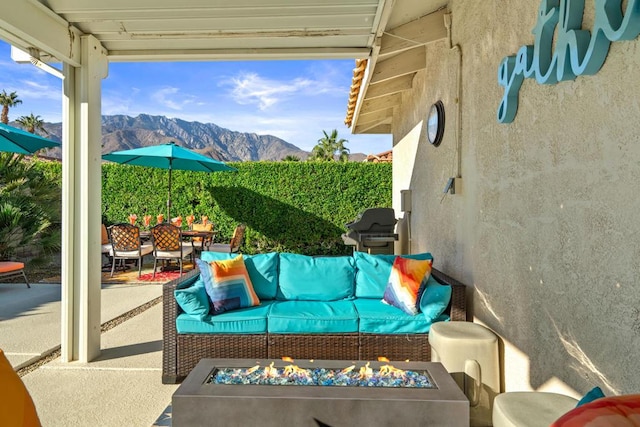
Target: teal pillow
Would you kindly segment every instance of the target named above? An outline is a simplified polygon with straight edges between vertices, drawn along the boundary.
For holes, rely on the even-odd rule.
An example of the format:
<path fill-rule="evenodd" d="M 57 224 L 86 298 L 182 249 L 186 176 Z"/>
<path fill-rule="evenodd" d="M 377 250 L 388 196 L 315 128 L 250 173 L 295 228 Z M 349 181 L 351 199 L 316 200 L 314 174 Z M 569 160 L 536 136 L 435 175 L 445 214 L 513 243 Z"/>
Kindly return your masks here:
<path fill-rule="evenodd" d="M 605 396 L 601 388 L 597 386 L 593 388 L 579 400 L 576 406 L 577 407 L 591 402 L 597 399 L 605 397 Z"/>
<path fill-rule="evenodd" d="M 206 291 L 203 279 L 198 279 L 192 286 L 185 288 L 174 290 L 174 295 L 178 304 L 185 313 L 199 320 L 203 320 L 209 313 L 210 307 L 209 298 Z"/>
<path fill-rule="evenodd" d="M 452 291 L 451 286 L 438 283 L 430 274 L 419 298 L 420 303 L 419 308 L 428 322 L 434 322 L 439 316 L 443 314 L 448 306 L 451 299 Z"/>
<path fill-rule="evenodd" d="M 378 254 L 374 255 L 363 252 L 355 251 L 353 255 L 356 267 L 355 288 L 355 296 L 359 298 L 383 298 L 384 294 L 396 255 L 386 254 Z M 398 255 L 403 258 L 407 258 L 419 260 L 433 260 L 431 253 L 420 253 L 416 254 Z"/>
<path fill-rule="evenodd" d="M 260 300 L 272 300 L 276 298 L 278 279 L 278 270 L 279 258 L 277 252 L 270 252 L 270 253 L 250 255 L 243 254 L 244 262 L 255 292 Z M 233 259 L 237 254 L 202 251 L 201 259 L 207 262 Z"/>
<path fill-rule="evenodd" d="M 280 264 L 277 299 L 284 300 L 331 301 L 353 297 L 354 287 L 355 270 L 353 258 L 349 256 L 323 257 L 314 257 L 303 255 L 287 253 L 280 253 Z"/>

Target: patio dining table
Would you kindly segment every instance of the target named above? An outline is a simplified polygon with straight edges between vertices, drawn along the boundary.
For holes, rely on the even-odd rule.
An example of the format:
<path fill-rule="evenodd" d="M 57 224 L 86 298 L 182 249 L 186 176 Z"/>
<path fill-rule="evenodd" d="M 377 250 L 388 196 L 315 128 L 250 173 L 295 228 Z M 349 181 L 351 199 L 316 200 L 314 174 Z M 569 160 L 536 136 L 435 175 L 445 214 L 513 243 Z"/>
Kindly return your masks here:
<path fill-rule="evenodd" d="M 183 230 L 182 231 L 182 238 L 192 239 L 198 237 L 204 239 L 210 238 L 210 239 L 214 238 L 217 233 L 218 232 L 214 230 L 208 231 Z M 140 235 L 141 240 L 151 240 L 151 231 L 141 230 Z"/>

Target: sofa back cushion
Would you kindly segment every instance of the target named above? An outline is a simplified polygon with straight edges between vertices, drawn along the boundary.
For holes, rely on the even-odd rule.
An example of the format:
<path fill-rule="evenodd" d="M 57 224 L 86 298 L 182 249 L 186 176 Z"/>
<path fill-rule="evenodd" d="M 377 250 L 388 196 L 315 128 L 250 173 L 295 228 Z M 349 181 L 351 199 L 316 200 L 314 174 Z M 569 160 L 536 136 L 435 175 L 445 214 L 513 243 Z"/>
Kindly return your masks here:
<path fill-rule="evenodd" d="M 355 296 L 359 298 L 383 298 L 384 294 L 396 255 L 384 254 L 377 254 L 373 255 L 368 253 L 355 251 L 353 256 L 355 261 L 356 270 L 355 287 Z M 431 253 L 421 253 L 417 254 L 400 255 L 401 257 L 419 260 L 433 260 Z"/>
<path fill-rule="evenodd" d="M 276 252 L 252 255 L 243 255 L 246 268 L 252 283 L 255 292 L 260 300 L 272 300 L 276 297 L 278 277 L 278 268 L 279 258 Z M 201 259 L 207 262 L 228 260 L 237 256 L 238 254 L 202 251 Z"/>
<path fill-rule="evenodd" d="M 316 257 L 287 253 L 280 253 L 280 262 L 277 300 L 333 301 L 353 297 L 354 292 L 355 268 L 353 258 L 348 256 L 328 257 Z"/>
<path fill-rule="evenodd" d="M 186 314 L 198 320 L 202 320 L 209 315 L 210 307 L 210 302 L 209 297 L 205 289 L 204 281 L 199 277 L 195 284 L 188 287 L 175 289 L 174 292 L 175 298 L 178 304 Z"/>

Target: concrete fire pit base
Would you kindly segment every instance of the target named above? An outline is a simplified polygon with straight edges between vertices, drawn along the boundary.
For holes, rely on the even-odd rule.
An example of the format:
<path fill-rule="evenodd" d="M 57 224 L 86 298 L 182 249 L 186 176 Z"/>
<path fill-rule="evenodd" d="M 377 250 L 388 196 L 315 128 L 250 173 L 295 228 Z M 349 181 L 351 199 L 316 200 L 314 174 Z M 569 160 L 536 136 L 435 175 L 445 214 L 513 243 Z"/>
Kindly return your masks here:
<path fill-rule="evenodd" d="M 173 427 L 188 426 L 292 426 L 335 427 L 360 425 L 379 426 L 426 426 L 467 427 L 469 423 L 469 401 L 440 363 L 418 362 L 390 362 L 397 368 L 405 370 L 427 371 L 437 388 L 392 388 L 370 387 L 246 385 L 224 385 L 207 383 L 211 375 L 217 368 L 251 367 L 255 365 L 268 366 L 271 360 L 234 359 L 202 359 L 172 396 L 172 423 Z M 338 361 L 296 361 L 295 364 L 302 368 L 321 367 L 339 369 L 355 364 L 358 370 L 366 362 Z M 387 363 L 371 362 L 370 366 L 375 369 Z M 275 361 L 275 367 L 287 366 L 289 362 Z"/>

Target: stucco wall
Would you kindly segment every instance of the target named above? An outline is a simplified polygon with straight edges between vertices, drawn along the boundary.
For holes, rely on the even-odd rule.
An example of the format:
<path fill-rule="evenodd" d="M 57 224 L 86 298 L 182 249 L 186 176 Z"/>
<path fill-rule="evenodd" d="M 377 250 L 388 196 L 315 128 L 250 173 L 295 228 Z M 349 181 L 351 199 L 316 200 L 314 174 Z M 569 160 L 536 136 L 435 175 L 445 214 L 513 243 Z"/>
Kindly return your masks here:
<path fill-rule="evenodd" d="M 512 124 L 498 124 L 495 114 L 503 93 L 497 82 L 497 68 L 504 56 L 513 55 L 523 44 L 532 44 L 539 1 L 521 0 L 451 0 L 450 7 L 453 16 L 452 39 L 462 52 L 462 83 L 460 141 L 462 188 L 454 195 L 442 196 L 447 179 L 456 174 L 456 127 L 458 51 L 451 51 L 445 41 L 427 45 L 427 67 L 415 77 L 412 91 L 405 93 L 401 109 L 394 118 L 394 208 L 399 212 L 399 190 L 412 188 L 411 251 L 429 250 L 435 255 L 435 266 L 473 287 L 473 315 L 477 321 L 485 323 L 504 339 L 505 390 L 552 389 L 578 395 L 599 384 L 607 394 L 640 391 L 640 376 L 637 369 L 640 344 L 640 198 L 636 194 L 640 178 L 640 40 L 613 43 L 604 67 L 595 75 L 553 85 L 540 85 L 528 78 L 521 87 L 518 114 Z M 445 103 L 447 123 L 443 143 L 438 149 L 427 144 L 423 123 L 430 105 L 440 98 Z M 591 28 L 593 12 L 589 6 L 585 15 L 585 28 Z"/>

